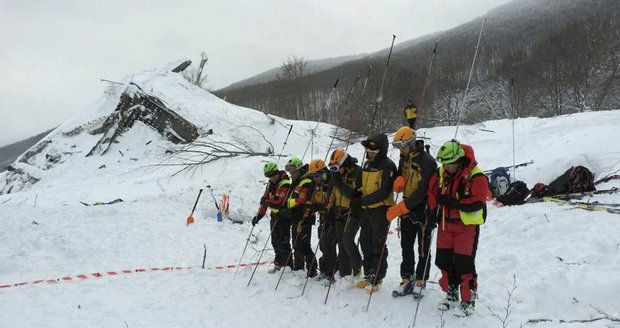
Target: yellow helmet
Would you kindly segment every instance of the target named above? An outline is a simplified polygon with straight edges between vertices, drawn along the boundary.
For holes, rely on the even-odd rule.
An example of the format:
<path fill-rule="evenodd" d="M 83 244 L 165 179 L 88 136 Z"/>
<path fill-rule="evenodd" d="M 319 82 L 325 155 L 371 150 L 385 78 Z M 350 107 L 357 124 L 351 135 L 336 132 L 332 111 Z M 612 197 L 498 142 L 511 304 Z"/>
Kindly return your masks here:
<path fill-rule="evenodd" d="M 410 144 L 411 143 L 415 142 L 416 137 L 415 135 L 415 131 L 411 128 L 407 126 L 402 126 L 404 127 L 399 128 L 394 135 L 394 136 L 392 144 L 394 148 L 398 148 L 399 149 Z"/>
<path fill-rule="evenodd" d="M 326 168 L 326 166 L 323 160 L 319 159 L 314 159 L 316 160 L 313 160 L 308 164 L 309 168 L 309 173 L 312 174 L 316 173 Z"/>

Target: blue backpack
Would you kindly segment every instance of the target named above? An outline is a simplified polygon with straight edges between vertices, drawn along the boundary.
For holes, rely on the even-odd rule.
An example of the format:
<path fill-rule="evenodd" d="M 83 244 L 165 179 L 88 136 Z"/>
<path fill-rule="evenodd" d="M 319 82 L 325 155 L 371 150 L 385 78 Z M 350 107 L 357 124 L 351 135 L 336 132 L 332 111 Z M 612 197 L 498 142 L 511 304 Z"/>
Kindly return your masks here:
<path fill-rule="evenodd" d="M 491 188 L 493 194 L 493 198 L 496 198 L 502 196 L 506 193 L 510 186 L 510 175 L 507 168 L 503 167 L 498 167 L 491 171 L 489 179 Z"/>

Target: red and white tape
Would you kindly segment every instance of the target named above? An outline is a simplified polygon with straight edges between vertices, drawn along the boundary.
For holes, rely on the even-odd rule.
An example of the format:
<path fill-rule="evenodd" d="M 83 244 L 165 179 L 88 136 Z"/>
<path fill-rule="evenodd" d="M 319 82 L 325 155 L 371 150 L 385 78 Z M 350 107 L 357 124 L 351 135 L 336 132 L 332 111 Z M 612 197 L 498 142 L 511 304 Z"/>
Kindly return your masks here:
<path fill-rule="evenodd" d="M 85 274 L 80 274 L 72 276 L 68 276 L 52 279 L 42 279 L 26 282 L 22 282 L 10 284 L 4 284 L 0 285 L 0 289 L 4 289 L 23 286 L 32 285 L 55 284 L 66 282 L 69 282 L 103 278 L 107 276 L 127 275 L 128 274 L 162 271 L 184 271 L 193 269 L 197 269 L 190 266 L 184 267 L 156 267 L 150 268 L 128 269 L 117 271 L 111 271 L 97 272 Z M 223 271 L 236 268 L 238 265 L 228 265 L 224 266 L 217 266 L 204 269 L 209 270 Z M 249 263 L 243 263 L 239 265 L 240 268 L 249 266 L 270 264 L 274 262 L 265 261 L 259 263 L 255 262 Z"/>

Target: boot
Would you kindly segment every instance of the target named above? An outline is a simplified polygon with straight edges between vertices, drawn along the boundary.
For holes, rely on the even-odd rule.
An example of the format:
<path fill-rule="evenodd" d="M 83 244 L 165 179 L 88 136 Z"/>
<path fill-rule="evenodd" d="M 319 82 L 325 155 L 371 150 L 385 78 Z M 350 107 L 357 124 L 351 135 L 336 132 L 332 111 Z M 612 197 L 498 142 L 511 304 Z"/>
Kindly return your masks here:
<path fill-rule="evenodd" d="M 475 311 L 475 302 L 473 301 L 461 301 L 461 302 L 457 311 L 458 312 L 454 314 L 460 317 L 464 317 L 472 315 Z"/>
<path fill-rule="evenodd" d="M 416 280 L 414 284 L 413 290 L 412 292 L 414 299 L 420 299 L 424 296 L 424 292 L 426 284 L 426 281 L 421 279 L 416 279 Z"/>
<path fill-rule="evenodd" d="M 267 272 L 270 274 L 274 274 L 279 271 L 280 271 L 281 267 L 281 266 L 276 264 L 276 265 L 272 266 L 274 267 L 269 268 Z"/>
<path fill-rule="evenodd" d="M 407 295 L 412 294 L 413 290 L 413 285 L 409 277 L 407 276 L 403 276 L 400 284 L 394 291 L 393 289 L 392 296 L 395 297 L 401 297 Z"/>
<path fill-rule="evenodd" d="M 453 286 L 452 284 L 449 288 L 445 298 L 438 304 L 437 309 L 441 311 L 446 311 L 457 306 L 458 305 L 459 297 L 458 286 Z"/>

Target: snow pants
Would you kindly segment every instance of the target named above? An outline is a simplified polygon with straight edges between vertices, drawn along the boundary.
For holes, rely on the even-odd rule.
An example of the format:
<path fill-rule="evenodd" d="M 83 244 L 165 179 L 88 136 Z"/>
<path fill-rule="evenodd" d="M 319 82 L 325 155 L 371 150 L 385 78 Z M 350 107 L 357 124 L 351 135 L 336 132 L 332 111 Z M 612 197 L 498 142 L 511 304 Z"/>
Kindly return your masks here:
<path fill-rule="evenodd" d="M 431 253 L 430 249 L 432 228 L 424 227 L 418 222 L 414 222 L 410 215 L 401 217 L 400 224 L 402 259 L 400 270 L 401 277 L 412 278 L 415 274 L 415 279 L 428 281 L 430 269 Z M 416 267 L 415 258 L 414 246 L 416 242 L 417 237 L 418 257 L 418 262 Z"/>
<path fill-rule="evenodd" d="M 271 238 L 271 243 L 275 253 L 275 257 L 274 261 L 276 266 L 280 266 L 281 267 L 285 266 L 288 257 L 291 251 L 290 238 L 290 229 L 291 223 L 290 218 L 280 215 L 271 213 L 270 225 L 272 233 Z"/>
<path fill-rule="evenodd" d="M 338 265 L 339 275 L 342 277 L 349 275 L 356 272 L 360 272 L 362 267 L 362 258 L 358 247 L 355 241 L 355 238 L 360 228 L 360 217 L 356 214 L 349 215 L 349 210 L 345 211 L 341 211 L 336 220 L 336 227 L 338 250 Z"/>
<path fill-rule="evenodd" d="M 387 264 L 388 251 L 386 243 L 388 228 L 389 230 L 389 223 L 386 219 L 387 206 L 380 206 L 380 207 L 369 209 L 362 209 L 360 217 L 360 225 L 361 229 L 360 236 L 360 243 L 363 255 L 363 266 L 366 277 L 375 276 L 377 283 L 380 283 L 386 274 L 388 263 Z"/>
<path fill-rule="evenodd" d="M 439 283 L 443 291 L 447 292 L 450 286 L 460 287 L 461 300 L 466 301 L 474 301 L 477 288 L 477 275 L 475 265 L 475 258 L 478 244 L 479 234 L 479 225 L 465 225 L 459 220 L 446 220 L 444 230 L 440 222 L 438 229 L 436 260 L 435 263 L 442 273 Z"/>
<path fill-rule="evenodd" d="M 314 252 L 311 247 L 311 241 L 312 225 L 315 219 L 308 220 L 308 218 L 302 226 L 302 229 L 300 233 L 297 232 L 298 223 L 302 220 L 299 218 L 293 218 L 291 221 L 291 234 L 293 242 L 294 254 L 293 270 L 304 270 L 304 263 L 309 276 L 312 277 L 316 275 L 317 269 L 317 261 Z"/>

